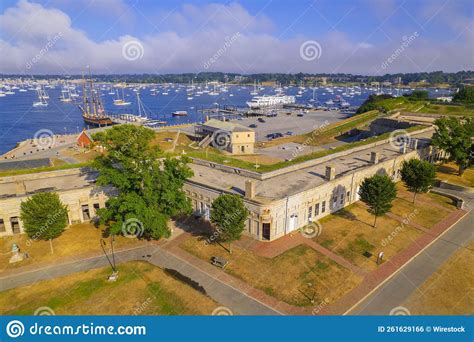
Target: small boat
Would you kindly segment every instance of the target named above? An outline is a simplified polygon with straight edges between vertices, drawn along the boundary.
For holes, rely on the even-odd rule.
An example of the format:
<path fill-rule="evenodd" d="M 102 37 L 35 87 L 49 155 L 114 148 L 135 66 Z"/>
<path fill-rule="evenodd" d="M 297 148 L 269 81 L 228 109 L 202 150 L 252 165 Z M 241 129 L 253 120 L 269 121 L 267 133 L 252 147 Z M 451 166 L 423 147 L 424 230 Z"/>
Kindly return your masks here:
<path fill-rule="evenodd" d="M 176 111 L 172 113 L 172 116 L 186 116 L 188 115 L 187 111 Z"/>
<path fill-rule="evenodd" d="M 44 107 L 48 106 L 48 104 L 45 98 L 45 97 L 42 96 L 43 93 L 42 92 L 39 88 L 37 92 L 38 94 L 38 101 L 34 102 L 33 105 L 35 107 Z"/>
<path fill-rule="evenodd" d="M 131 102 L 126 102 L 124 99 L 124 89 L 122 86 L 122 98 L 119 97 L 119 94 L 117 89 L 116 91 L 117 99 L 114 99 L 113 101 L 114 105 L 119 106 L 126 106 L 131 104 Z"/>

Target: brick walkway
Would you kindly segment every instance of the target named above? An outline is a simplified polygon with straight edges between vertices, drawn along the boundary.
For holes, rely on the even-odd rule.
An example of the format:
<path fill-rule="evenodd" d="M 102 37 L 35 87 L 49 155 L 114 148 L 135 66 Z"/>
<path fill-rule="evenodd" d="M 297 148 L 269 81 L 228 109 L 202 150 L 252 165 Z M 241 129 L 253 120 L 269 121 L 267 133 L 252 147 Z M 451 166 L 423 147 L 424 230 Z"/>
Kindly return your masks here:
<path fill-rule="evenodd" d="M 263 242 L 252 239 L 246 237 L 246 239 L 252 240 L 252 243 L 247 244 L 247 242 L 241 243 L 238 245 L 260 256 L 272 259 L 297 246 L 304 244 L 317 251 L 341 265 L 349 269 L 358 275 L 365 276 L 367 272 L 361 268 L 354 265 L 345 259 L 320 245 L 309 238 L 306 238 L 297 231 L 271 242 Z"/>

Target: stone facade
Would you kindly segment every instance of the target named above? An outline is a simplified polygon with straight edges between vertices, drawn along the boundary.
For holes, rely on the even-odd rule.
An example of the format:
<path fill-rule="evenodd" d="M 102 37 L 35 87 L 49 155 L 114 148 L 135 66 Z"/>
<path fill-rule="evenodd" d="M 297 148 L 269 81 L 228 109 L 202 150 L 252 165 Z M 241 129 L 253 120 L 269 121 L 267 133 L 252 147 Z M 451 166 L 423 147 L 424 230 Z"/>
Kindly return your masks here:
<path fill-rule="evenodd" d="M 329 159 L 318 167 L 326 167 L 326 172 L 304 172 L 316 174 L 310 176 L 318 180 L 314 185 L 291 188 L 290 192 L 272 198 L 261 196 L 262 190 L 261 186 L 270 186 L 268 182 L 281 183 L 279 176 L 291 182 L 297 176 L 294 164 L 290 173 L 282 172 L 270 180 L 258 180 L 253 174 L 237 173 L 230 175 L 228 170 L 196 163 L 191 167 L 200 167 L 193 178 L 186 182 L 184 190 L 191 202 L 196 216 L 200 216 L 202 220 L 208 220 L 212 201 L 222 193 L 236 193 L 241 195 L 250 213 L 245 228 L 245 234 L 260 241 L 271 241 L 304 227 L 308 224 L 359 200 L 358 191 L 360 183 L 366 178 L 378 173 L 386 174 L 396 181 L 400 178 L 400 169 L 404 160 L 419 158 L 434 162 L 446 156 L 443 152 L 426 145 L 421 146 L 414 142 L 409 150 L 405 148 L 399 152 L 395 152 L 382 158 L 377 151 L 369 149 L 362 151 L 357 150 L 357 154 L 354 160 L 360 159 L 359 155 L 368 156 L 366 160 L 362 161 L 363 165 L 353 170 L 343 170 L 342 166 Z M 95 209 L 104 207 L 107 197 L 113 195 L 112 189 L 98 190 L 90 180 L 97 176 L 85 176 L 77 170 L 65 170 L 48 173 L 18 176 L 0 180 L 0 217 L 3 221 L 3 225 L 0 224 L 0 236 L 21 233 L 24 229 L 18 219 L 20 203 L 28 196 L 28 187 L 35 185 L 19 186 L 14 184 L 24 182 L 43 181 L 46 174 L 51 184 L 64 183 L 64 188 L 55 190 L 69 209 L 69 223 L 85 222 L 95 216 Z M 219 178 L 229 178 L 231 186 L 225 186 L 219 183 Z M 80 181 L 73 182 L 63 177 L 82 177 Z M 15 194 L 5 197 L 2 186 Z M 387 149 L 383 146 L 376 146 L 379 152 Z M 341 156 L 347 163 L 348 155 Z M 211 170 L 215 173 L 206 174 L 205 170 Z M 242 179 L 245 184 L 239 185 Z"/>

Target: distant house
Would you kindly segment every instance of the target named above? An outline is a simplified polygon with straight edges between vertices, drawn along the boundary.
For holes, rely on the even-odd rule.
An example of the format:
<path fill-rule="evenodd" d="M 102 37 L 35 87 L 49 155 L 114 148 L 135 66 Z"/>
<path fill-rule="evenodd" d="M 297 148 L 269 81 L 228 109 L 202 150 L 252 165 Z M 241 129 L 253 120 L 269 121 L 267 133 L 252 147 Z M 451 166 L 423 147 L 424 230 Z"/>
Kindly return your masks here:
<path fill-rule="evenodd" d="M 440 96 L 442 97 L 437 97 L 436 100 L 444 102 L 452 102 L 453 97 L 451 96 Z"/>
<path fill-rule="evenodd" d="M 214 119 L 210 119 L 203 124 L 195 127 L 195 132 L 196 136 L 202 139 L 199 145 L 201 147 L 205 147 L 209 145 L 236 155 L 241 154 L 254 154 L 255 132 L 251 129 L 242 125 L 232 122 L 226 122 Z"/>
<path fill-rule="evenodd" d="M 86 130 L 84 129 L 79 135 L 76 140 L 77 141 L 77 145 L 83 148 L 88 148 L 92 146 L 93 140 L 92 138 Z"/>

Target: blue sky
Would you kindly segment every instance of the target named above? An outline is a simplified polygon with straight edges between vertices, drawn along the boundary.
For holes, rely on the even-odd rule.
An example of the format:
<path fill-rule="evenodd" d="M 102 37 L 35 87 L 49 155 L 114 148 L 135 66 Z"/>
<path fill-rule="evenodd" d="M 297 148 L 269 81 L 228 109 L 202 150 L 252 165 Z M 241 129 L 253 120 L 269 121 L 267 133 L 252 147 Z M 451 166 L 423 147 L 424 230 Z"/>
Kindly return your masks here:
<path fill-rule="evenodd" d="M 385 0 L 335 0 L 331 1 L 283 0 L 210 1 L 134 0 L 78 0 L 22 1 L 2 0 L 0 12 L 0 45 L 6 56 L 0 67 L 0 72 L 49 73 L 55 72 L 74 73 L 88 65 L 102 72 L 196 72 L 209 70 L 231 72 L 343 72 L 371 74 L 441 70 L 452 71 L 471 69 L 474 58 L 474 29 L 473 22 L 474 2 L 465 0 L 423 0 L 407 1 Z M 315 42 L 316 58 L 302 58 L 301 49 L 305 42 Z M 123 58 L 124 47 L 128 43 L 139 49 L 138 58 Z M 47 44 L 55 37 L 54 44 Z"/>

